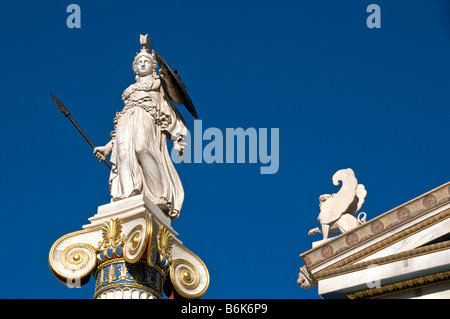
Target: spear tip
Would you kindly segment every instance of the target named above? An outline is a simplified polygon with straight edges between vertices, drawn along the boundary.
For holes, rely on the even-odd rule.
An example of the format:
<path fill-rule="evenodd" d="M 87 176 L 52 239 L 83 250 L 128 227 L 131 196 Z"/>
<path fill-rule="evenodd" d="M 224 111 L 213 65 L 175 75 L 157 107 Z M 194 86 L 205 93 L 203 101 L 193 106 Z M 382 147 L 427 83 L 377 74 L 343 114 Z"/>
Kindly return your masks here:
<path fill-rule="evenodd" d="M 68 111 L 66 106 L 50 92 L 50 94 L 53 100 L 57 106 L 60 112 L 61 112 L 67 116 L 71 114 Z"/>

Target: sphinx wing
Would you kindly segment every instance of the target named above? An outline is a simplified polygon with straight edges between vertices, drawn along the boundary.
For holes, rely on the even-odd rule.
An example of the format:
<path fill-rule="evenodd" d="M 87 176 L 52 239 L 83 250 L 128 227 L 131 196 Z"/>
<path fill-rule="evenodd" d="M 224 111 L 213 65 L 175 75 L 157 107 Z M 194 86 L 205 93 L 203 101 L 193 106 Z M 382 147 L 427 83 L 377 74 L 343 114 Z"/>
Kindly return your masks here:
<path fill-rule="evenodd" d="M 333 223 L 339 219 L 343 214 L 347 212 L 354 202 L 357 188 L 357 179 L 355 178 L 353 170 L 349 169 L 342 169 L 335 173 L 332 179 L 334 185 L 339 185 L 339 182 L 343 182 L 340 190 L 322 204 L 321 209 L 319 216 L 319 220 L 321 224 L 329 224 Z"/>

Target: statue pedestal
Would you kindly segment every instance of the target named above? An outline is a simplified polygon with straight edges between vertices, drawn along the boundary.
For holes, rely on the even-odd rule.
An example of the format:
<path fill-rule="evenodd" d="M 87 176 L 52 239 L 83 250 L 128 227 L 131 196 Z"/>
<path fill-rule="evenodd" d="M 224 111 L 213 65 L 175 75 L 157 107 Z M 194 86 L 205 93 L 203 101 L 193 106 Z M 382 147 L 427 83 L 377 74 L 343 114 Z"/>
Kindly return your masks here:
<path fill-rule="evenodd" d="M 169 228 L 171 228 L 171 219 L 161 211 L 161 209 L 151 202 L 148 198 L 141 194 L 126 199 L 106 204 L 98 207 L 97 214 L 87 219 L 92 223 L 83 226 L 83 229 L 88 229 L 103 225 L 105 221 L 119 217 L 124 221 L 126 220 L 133 219 L 137 216 L 142 214 L 144 210 L 145 210 L 154 216 L 152 217 L 157 220 L 159 224 Z M 179 234 L 174 233 L 175 236 Z"/>
<path fill-rule="evenodd" d="M 51 270 L 60 281 L 69 286 L 81 286 L 89 281 L 91 274 L 95 277 L 96 283 L 94 298 L 104 298 L 111 299 L 122 298 L 131 299 L 140 298 L 161 299 L 164 291 L 167 297 L 177 297 L 190 299 L 201 298 L 207 290 L 209 283 L 209 272 L 200 258 L 183 246 L 182 242 L 177 238 L 178 234 L 170 225 L 171 219 L 142 194 L 130 198 L 100 206 L 97 213 L 89 219 L 90 224 L 84 225 L 82 230 L 65 235 L 54 243 L 49 254 L 49 262 Z"/>

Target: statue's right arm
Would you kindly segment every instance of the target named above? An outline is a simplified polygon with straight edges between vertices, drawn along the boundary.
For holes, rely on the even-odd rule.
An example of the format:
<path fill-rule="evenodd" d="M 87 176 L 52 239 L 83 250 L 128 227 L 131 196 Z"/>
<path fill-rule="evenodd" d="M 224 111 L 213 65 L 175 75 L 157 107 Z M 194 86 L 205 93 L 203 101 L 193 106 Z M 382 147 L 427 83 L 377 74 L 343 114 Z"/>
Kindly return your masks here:
<path fill-rule="evenodd" d="M 106 146 L 95 147 L 93 152 L 96 157 L 97 157 L 99 161 L 105 161 L 106 159 L 111 153 L 113 145 L 112 140 L 105 145 Z"/>

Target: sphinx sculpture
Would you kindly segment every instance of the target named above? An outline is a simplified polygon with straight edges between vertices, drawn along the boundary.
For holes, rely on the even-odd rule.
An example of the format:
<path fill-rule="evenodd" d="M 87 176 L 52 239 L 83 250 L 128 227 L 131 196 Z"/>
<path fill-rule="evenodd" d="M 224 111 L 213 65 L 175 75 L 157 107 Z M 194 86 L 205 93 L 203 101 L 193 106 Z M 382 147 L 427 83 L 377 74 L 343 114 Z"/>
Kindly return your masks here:
<path fill-rule="evenodd" d="M 348 168 L 339 170 L 333 175 L 332 180 L 334 185 L 338 185 L 341 180 L 342 186 L 338 193 L 334 194 L 324 194 L 319 197 L 320 205 L 320 212 L 318 218 L 322 228 L 316 227 L 307 233 L 312 236 L 317 233 L 322 233 L 323 237 L 323 241 L 327 240 L 330 235 L 339 231 L 343 233 L 352 229 L 365 222 L 366 218 L 366 214 L 362 212 L 356 215 L 364 203 L 367 192 L 363 184 L 359 184 L 352 169 Z"/>
<path fill-rule="evenodd" d="M 111 200 L 116 201 L 140 194 L 144 194 L 148 198 L 173 220 L 178 218 L 184 198 L 184 192 L 181 182 L 172 162 L 167 147 L 167 139 L 172 140 L 174 147 L 178 152 L 178 156 L 182 157 L 186 146 L 187 129 L 184 120 L 173 103 L 184 104 L 193 116 L 197 119 L 197 114 L 193 105 L 177 72 L 173 72 L 161 56 L 151 49 L 149 35 L 140 35 L 141 51 L 135 55 L 133 66 L 133 70 L 136 75 L 136 83 L 132 84 L 123 92 L 122 97 L 124 108 L 116 114 L 114 121 L 114 130 L 111 134 L 111 140 L 104 146 L 94 148 L 94 155 L 101 161 L 105 161 L 109 155 L 112 166 L 109 182 L 110 186 Z M 158 63 L 160 65 L 159 76 L 157 72 Z"/>

